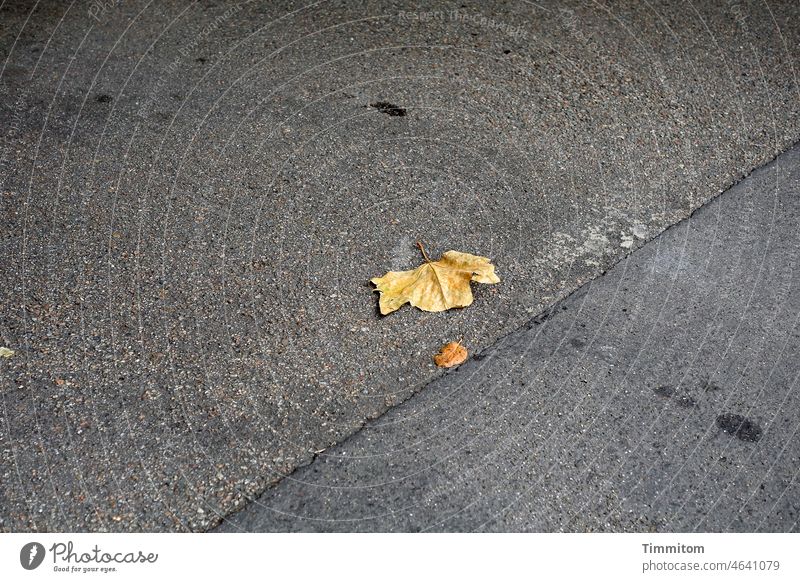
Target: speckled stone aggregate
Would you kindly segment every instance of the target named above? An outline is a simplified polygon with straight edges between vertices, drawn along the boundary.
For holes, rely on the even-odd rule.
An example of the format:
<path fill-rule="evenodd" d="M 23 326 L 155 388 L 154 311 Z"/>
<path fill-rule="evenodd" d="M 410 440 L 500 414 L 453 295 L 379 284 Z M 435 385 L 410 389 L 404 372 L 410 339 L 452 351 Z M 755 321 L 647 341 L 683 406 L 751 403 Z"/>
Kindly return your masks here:
<path fill-rule="evenodd" d="M 794 147 L 582 288 L 441 378 L 296 472 L 222 523 L 217 532 L 255 531 L 746 532 L 797 532 L 800 525 L 800 290 L 800 146 Z"/>
<path fill-rule="evenodd" d="M 260 2 L 222 3 L 128 0 L 114 3 L 11 2 L 0 9 L 0 342 L 17 352 L 0 364 L 0 530 L 180 531 L 208 529 L 254 496 L 439 376 L 431 357 L 443 343 L 460 338 L 474 351 L 490 344 L 593 278 L 796 141 L 800 135 L 798 68 L 800 6 L 795 2 L 702 2 L 691 5 L 633 1 L 604 6 L 573 2 L 426 3 L 425 14 L 406 2 Z M 434 255 L 453 249 L 491 257 L 503 283 L 477 287 L 471 308 L 435 315 L 407 308 L 379 318 L 369 278 L 418 265 L 417 239 Z"/>

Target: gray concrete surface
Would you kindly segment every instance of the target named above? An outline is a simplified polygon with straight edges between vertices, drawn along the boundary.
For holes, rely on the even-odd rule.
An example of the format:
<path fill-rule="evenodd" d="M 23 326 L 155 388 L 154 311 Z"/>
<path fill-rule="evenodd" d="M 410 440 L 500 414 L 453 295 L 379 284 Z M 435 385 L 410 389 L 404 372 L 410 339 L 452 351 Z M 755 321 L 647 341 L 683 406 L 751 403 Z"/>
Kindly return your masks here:
<path fill-rule="evenodd" d="M 613 3 L 428 3 L 429 16 L 406 2 L 126 2 L 3 2 L 0 8 L 0 282 L 0 340 L 17 354 L 0 362 L 0 530 L 202 530 L 419 389 L 439 375 L 430 358 L 442 343 L 462 336 L 474 350 L 487 346 L 591 279 L 800 137 L 797 68 L 800 6 L 795 2 Z M 476 302 L 467 310 L 432 315 L 406 308 L 380 319 L 368 280 L 390 269 L 415 266 L 417 238 L 434 254 L 453 249 L 492 257 L 504 283 L 475 290 Z"/>
<path fill-rule="evenodd" d="M 221 526 L 220 531 L 771 531 L 797 531 L 800 514 L 800 278 L 800 145 L 733 188 L 562 302 L 443 377 L 289 477 Z"/>

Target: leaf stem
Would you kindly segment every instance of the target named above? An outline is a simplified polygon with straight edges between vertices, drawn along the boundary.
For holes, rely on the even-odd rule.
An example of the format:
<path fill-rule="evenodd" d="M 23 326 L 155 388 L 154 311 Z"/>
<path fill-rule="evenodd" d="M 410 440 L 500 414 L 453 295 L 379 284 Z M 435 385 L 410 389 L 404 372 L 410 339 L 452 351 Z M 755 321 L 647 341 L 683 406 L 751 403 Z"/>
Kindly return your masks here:
<path fill-rule="evenodd" d="M 428 256 L 421 241 L 417 241 L 416 243 L 422 254 L 426 262 L 430 263 L 431 261 Z"/>

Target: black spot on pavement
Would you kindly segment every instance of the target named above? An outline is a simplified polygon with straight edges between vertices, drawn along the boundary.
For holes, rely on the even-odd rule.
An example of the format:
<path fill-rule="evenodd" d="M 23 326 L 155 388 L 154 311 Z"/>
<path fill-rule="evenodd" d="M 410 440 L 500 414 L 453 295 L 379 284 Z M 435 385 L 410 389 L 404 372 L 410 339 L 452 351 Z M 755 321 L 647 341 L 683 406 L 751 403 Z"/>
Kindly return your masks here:
<path fill-rule="evenodd" d="M 661 397 L 668 398 L 672 397 L 675 392 L 675 388 L 669 386 L 663 385 L 658 387 L 653 390 L 656 395 Z"/>
<path fill-rule="evenodd" d="M 721 388 L 715 384 L 714 384 L 709 380 L 707 379 L 702 382 L 701 386 L 704 391 L 709 392 L 715 392 L 720 390 Z"/>
<path fill-rule="evenodd" d="M 693 397 L 686 395 L 682 395 L 675 398 L 675 402 L 680 406 L 684 408 L 690 408 L 696 406 L 697 402 Z"/>
<path fill-rule="evenodd" d="M 526 324 L 526 327 L 529 329 L 542 324 L 548 320 L 556 311 L 556 307 L 551 307 L 535 317 Z"/>
<path fill-rule="evenodd" d="M 380 101 L 371 104 L 370 107 L 374 108 L 381 112 L 391 116 L 397 116 L 401 117 L 406 115 L 406 110 L 403 108 L 384 101 Z"/>
<path fill-rule="evenodd" d="M 756 442 L 761 438 L 762 430 L 757 424 L 739 414 L 723 413 L 716 418 L 716 425 L 723 431 L 734 436 L 740 440 L 748 442 Z"/>
<path fill-rule="evenodd" d="M 510 54 L 511 51 L 509 49 L 505 49 L 504 51 L 503 49 L 503 54 Z"/>
<path fill-rule="evenodd" d="M 96 101 L 100 103 L 108 103 L 112 101 L 112 97 L 110 95 L 104 94 L 100 94 L 96 96 Z"/>
<path fill-rule="evenodd" d="M 577 338 L 570 339 L 570 343 L 574 348 L 579 349 L 585 346 L 585 342 Z"/>

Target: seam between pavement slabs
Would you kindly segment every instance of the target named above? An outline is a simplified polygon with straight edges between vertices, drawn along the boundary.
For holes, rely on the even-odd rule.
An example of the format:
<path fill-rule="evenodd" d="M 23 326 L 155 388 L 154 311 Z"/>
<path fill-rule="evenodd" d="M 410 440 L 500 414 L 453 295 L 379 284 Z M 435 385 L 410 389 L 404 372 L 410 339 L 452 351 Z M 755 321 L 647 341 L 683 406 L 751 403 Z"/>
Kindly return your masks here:
<path fill-rule="evenodd" d="M 658 244 L 660 239 L 669 231 L 679 227 L 693 218 L 695 214 L 710 205 L 757 172 L 775 163 L 781 156 L 800 146 L 800 139 L 791 144 L 783 150 L 777 151 L 772 158 L 754 167 L 734 180 L 721 191 L 713 195 L 684 218 L 670 225 L 638 247 L 623 255 L 614 263 L 589 280 L 557 300 L 551 305 L 532 317 L 524 323 L 502 335 L 498 336 L 496 340 L 471 354 L 467 361 L 485 359 L 484 353 L 491 351 L 509 338 L 525 330 L 543 324 L 559 311 L 560 307 L 574 296 L 586 292 L 589 287 L 598 280 L 604 277 L 621 263 L 653 244 Z M 308 462 L 298 465 L 290 472 L 249 498 L 247 503 L 233 511 L 218 517 L 206 531 L 215 533 L 225 520 L 247 510 L 256 503 L 258 498 L 268 492 L 279 488 L 284 481 L 317 461 L 318 457 L 331 448 L 343 445 L 361 432 L 369 425 L 378 421 L 388 415 L 393 410 L 414 398 L 428 387 L 450 373 L 454 373 L 462 366 L 457 366 L 451 369 L 439 371 L 429 378 L 413 387 L 407 397 L 397 402 L 376 417 L 364 420 L 356 429 L 324 449 L 311 453 Z"/>

